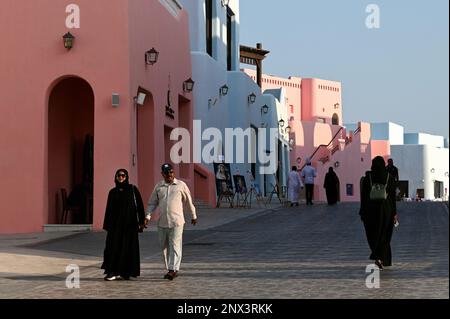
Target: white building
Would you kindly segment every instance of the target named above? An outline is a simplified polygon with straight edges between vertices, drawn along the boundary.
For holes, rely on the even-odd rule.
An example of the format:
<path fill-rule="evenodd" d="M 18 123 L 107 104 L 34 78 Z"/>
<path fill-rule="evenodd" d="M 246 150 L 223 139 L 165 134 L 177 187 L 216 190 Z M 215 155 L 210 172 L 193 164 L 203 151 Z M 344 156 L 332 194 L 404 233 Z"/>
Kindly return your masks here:
<path fill-rule="evenodd" d="M 403 133 L 403 127 L 393 123 L 378 123 L 372 125 L 372 140 L 388 140 L 391 145 L 391 157 L 394 161 L 394 165 L 399 169 L 400 188 L 405 198 L 414 198 L 418 197 L 428 200 L 448 200 L 449 176 L 449 159 L 448 138 L 424 133 Z"/>
<path fill-rule="evenodd" d="M 226 134 L 225 129 L 230 128 L 254 129 L 258 136 L 258 130 L 265 122 L 267 128 L 278 127 L 279 112 L 272 111 L 286 107 L 272 96 L 263 95 L 260 89 L 249 76 L 240 71 L 239 20 L 239 0 L 230 0 L 227 7 L 222 0 L 179 0 L 189 14 L 190 20 L 191 52 L 192 58 L 193 78 L 195 82 L 194 97 L 194 119 L 201 120 L 202 131 L 208 128 L 217 128 L 225 138 Z M 231 163 L 231 171 L 232 175 L 238 174 L 246 176 L 247 186 L 249 182 L 247 172 L 252 172 L 261 191 L 264 192 L 264 181 L 268 182 L 260 172 L 259 158 L 256 158 L 256 164 L 251 164 L 247 156 L 244 163 Z M 202 194 L 206 186 L 211 194 L 211 180 L 214 176 L 214 164 L 203 161 L 201 165 L 196 165 L 195 174 L 196 194 Z M 221 162 L 227 155 L 226 145 L 218 142 L 214 154 L 214 162 Z M 288 173 L 289 169 L 289 149 L 283 147 L 282 164 L 281 171 Z M 248 155 L 249 145 L 254 146 L 255 140 L 250 144 L 247 140 L 244 153 Z M 249 95 L 256 95 L 254 103 L 249 100 Z M 286 144 L 284 137 L 280 135 L 279 142 Z M 279 180 L 286 186 L 286 178 Z M 208 145 L 209 141 L 203 141 L 202 146 Z M 268 111 L 264 114 L 263 109 Z M 267 119 L 268 115 L 273 118 Z"/>

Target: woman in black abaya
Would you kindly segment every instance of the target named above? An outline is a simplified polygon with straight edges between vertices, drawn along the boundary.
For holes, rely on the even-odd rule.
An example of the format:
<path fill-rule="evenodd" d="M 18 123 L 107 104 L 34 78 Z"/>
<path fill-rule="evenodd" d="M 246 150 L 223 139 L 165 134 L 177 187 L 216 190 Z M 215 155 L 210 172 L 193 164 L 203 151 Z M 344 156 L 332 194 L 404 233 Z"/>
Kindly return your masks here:
<path fill-rule="evenodd" d="M 326 188 L 326 193 L 328 205 L 333 205 L 337 203 L 339 199 L 338 197 L 339 185 L 339 179 L 335 172 L 334 172 L 333 168 L 329 167 L 329 172 L 325 175 L 324 186 L 325 190 Z"/>
<path fill-rule="evenodd" d="M 120 278 L 127 280 L 131 277 L 137 278 L 140 274 L 140 257 L 138 233 L 143 230 L 145 214 L 142 199 L 139 190 L 133 185 L 129 184 L 129 178 L 127 170 L 123 169 L 119 169 L 115 175 L 115 181 L 116 187 L 110 190 L 108 197 L 103 229 L 107 231 L 107 235 L 104 253 L 104 261 L 101 268 L 105 270 L 106 275 L 105 280 L 112 281 Z"/>
<path fill-rule="evenodd" d="M 371 171 L 368 171 L 362 181 L 360 215 L 364 225 L 368 242 L 371 252 L 369 259 L 374 260 L 376 265 L 381 269 L 385 266 L 392 266 L 392 254 L 390 245 L 394 224 L 397 218 L 396 202 L 395 197 L 395 179 L 391 176 L 388 177 L 389 173 L 386 171 L 384 157 L 378 156 L 373 159 L 372 164 Z M 386 185 L 387 200 L 374 200 L 370 199 L 371 185 L 376 183 Z"/>

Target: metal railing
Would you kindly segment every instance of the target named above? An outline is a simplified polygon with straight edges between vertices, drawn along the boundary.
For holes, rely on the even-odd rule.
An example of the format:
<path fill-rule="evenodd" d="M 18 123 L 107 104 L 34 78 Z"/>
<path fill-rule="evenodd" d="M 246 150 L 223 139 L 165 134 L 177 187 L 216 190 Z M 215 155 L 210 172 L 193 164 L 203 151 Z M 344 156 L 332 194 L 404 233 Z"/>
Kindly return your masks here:
<path fill-rule="evenodd" d="M 333 137 L 329 143 L 325 145 L 326 144 L 322 144 L 318 146 L 314 152 L 309 158 L 312 161 L 314 157 L 318 152 L 320 149 L 325 147 L 328 148 L 332 145 L 334 141 L 343 130 L 345 128 L 341 127 Z M 322 163 L 327 163 L 325 162 L 329 161 L 329 156 L 325 156 L 318 160 L 322 161 Z M 300 170 L 303 170 L 306 165 L 305 163 Z M 339 147 L 338 145 L 335 146 Z M 334 150 L 334 145 L 333 148 Z"/>

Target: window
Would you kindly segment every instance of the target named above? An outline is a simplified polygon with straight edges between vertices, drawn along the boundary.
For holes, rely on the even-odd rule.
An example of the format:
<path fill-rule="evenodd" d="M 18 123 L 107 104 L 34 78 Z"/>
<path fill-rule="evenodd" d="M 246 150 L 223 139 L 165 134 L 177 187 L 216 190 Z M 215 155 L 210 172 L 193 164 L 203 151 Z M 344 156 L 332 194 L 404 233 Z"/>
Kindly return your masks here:
<path fill-rule="evenodd" d="M 206 49 L 208 54 L 212 57 L 213 53 L 212 51 L 213 43 L 213 0 L 207 0 L 205 1 L 206 9 Z"/>
<path fill-rule="evenodd" d="M 354 188 L 353 186 L 355 185 L 351 184 L 346 184 L 346 195 L 349 196 L 354 196 Z"/>
<path fill-rule="evenodd" d="M 339 125 L 339 118 L 338 114 L 334 113 L 336 114 L 333 114 L 332 119 L 332 125 Z"/>

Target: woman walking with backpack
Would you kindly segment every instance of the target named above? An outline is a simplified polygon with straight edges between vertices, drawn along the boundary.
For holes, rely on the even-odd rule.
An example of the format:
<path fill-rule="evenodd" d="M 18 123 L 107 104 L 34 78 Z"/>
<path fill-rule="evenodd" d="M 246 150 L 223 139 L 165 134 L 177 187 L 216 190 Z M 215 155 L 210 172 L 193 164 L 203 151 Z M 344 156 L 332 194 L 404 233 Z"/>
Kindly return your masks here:
<path fill-rule="evenodd" d="M 369 259 L 374 260 L 376 265 L 381 269 L 385 266 L 392 266 L 392 254 L 390 245 L 394 224 L 397 219 L 397 215 L 395 195 L 396 188 L 394 178 L 387 172 L 385 162 L 382 156 L 376 156 L 372 161 L 371 171 L 367 172 L 361 183 L 361 205 L 359 213 L 364 224 L 368 243 L 371 250 L 371 254 Z"/>

